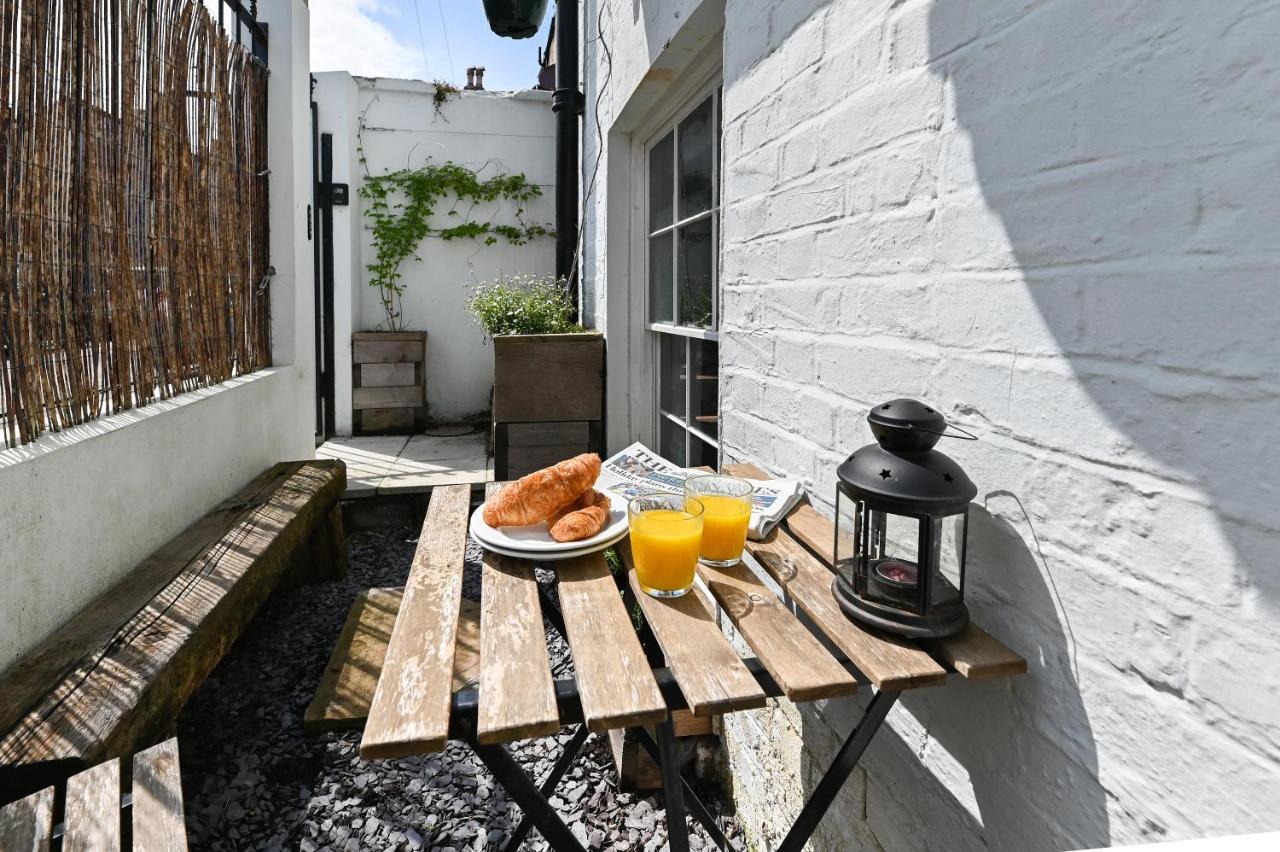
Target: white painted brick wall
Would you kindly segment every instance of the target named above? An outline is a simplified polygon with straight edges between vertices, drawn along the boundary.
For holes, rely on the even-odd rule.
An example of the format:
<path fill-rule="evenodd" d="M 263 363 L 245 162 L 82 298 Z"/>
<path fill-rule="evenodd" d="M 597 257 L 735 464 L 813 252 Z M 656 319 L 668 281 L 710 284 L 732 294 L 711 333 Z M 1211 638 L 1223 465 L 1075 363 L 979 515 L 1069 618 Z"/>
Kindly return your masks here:
<path fill-rule="evenodd" d="M 926 398 L 983 439 L 948 447 L 979 483 L 970 594 L 975 619 L 1030 658 L 1031 674 L 1016 681 L 956 684 L 906 695 L 814 839 L 814 849 L 1058 849 L 1280 829 L 1280 569 L 1280 455 L 1274 447 L 1280 415 L 1280 215 L 1275 176 L 1280 173 L 1280 3 L 1046 0 L 726 0 L 723 46 L 722 432 L 727 454 L 807 481 L 819 505 L 829 509 L 835 463 L 870 439 L 863 417 L 871 404 L 900 395 Z M 855 719 L 865 698 L 794 707 L 783 703 L 726 722 L 733 793 L 755 848 L 771 848 Z M 601 120 L 605 130 L 693 4 L 614 3 L 605 10 L 616 61 Z M 587 207 L 588 278 L 603 309 L 604 192 Z M 600 58 L 588 61 L 588 96 L 600 82 Z"/>

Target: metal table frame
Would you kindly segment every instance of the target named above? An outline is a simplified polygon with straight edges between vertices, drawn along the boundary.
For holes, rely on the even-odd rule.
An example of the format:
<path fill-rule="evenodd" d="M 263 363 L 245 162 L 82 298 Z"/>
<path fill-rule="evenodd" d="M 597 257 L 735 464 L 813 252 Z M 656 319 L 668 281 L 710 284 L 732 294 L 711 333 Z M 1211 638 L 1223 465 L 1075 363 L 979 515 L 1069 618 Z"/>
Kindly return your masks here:
<path fill-rule="evenodd" d="M 466 742 L 523 811 L 523 818 L 502 848 L 516 851 L 532 827 L 536 827 L 554 850 L 586 851 L 547 800 L 584 746 L 588 735 L 576 680 L 563 677 L 554 681 L 558 713 L 563 724 L 579 726 L 547 777 L 538 785 L 527 775 L 504 746 L 479 744 L 476 734 L 480 692 L 473 686 L 453 694 L 448 737 Z M 878 690 L 857 725 L 847 737 L 779 847 L 779 852 L 798 852 L 810 838 L 900 695 L 900 691 Z M 692 815 L 722 850 L 734 849 L 705 805 L 680 774 L 673 724 L 669 718 L 655 726 L 655 737 L 642 728 L 628 730 L 656 762 L 661 772 L 671 852 L 689 852 L 686 815 Z M 689 708 L 672 671 L 666 665 L 646 622 L 637 632 L 652 666 L 652 673 L 670 713 Z M 783 697 L 785 693 L 756 657 L 742 659 L 768 698 Z M 545 587 L 539 582 L 544 615 L 566 639 L 562 616 Z M 836 658 L 862 687 L 870 685 L 869 679 L 841 654 Z M 635 604 L 622 570 L 614 575 L 629 607 Z"/>

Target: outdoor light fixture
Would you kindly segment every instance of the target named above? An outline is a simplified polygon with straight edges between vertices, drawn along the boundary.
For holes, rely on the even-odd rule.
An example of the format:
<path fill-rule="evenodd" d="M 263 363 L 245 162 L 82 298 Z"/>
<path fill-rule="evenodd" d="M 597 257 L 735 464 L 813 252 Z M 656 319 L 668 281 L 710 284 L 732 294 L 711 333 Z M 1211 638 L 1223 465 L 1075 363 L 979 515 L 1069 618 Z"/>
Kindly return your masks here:
<path fill-rule="evenodd" d="M 954 634 L 968 625 L 968 613 L 963 601 L 969 506 L 978 489 L 955 461 L 933 448 L 941 437 L 975 438 L 967 433 L 950 434 L 944 415 L 922 402 L 901 398 L 875 407 L 867 417 L 877 443 L 855 451 L 837 470 L 835 560 L 837 576 L 832 589 L 845 615 L 870 626 L 909 637 L 939 637 Z"/>
<path fill-rule="evenodd" d="M 536 35 L 545 16 L 548 0 L 484 0 L 484 8 L 492 31 L 499 36 L 519 39 L 528 38 Z"/>

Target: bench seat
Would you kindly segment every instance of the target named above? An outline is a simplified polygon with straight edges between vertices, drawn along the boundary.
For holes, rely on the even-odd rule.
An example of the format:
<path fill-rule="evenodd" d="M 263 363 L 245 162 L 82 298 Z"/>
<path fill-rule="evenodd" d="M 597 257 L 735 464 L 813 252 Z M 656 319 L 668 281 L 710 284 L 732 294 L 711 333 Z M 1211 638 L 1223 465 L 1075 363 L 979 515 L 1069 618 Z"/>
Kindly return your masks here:
<path fill-rule="evenodd" d="M 133 756 L 131 763 L 132 793 L 125 796 L 122 761 L 117 757 L 73 776 L 58 788 L 47 787 L 0 809 L 0 850 L 7 852 L 39 852 L 50 849 L 53 840 L 61 839 L 63 850 L 92 850 L 96 852 L 131 849 L 141 852 L 185 852 L 187 845 L 177 739 L 170 739 Z M 64 804 L 62 821 L 55 823 L 55 803 L 60 799 Z"/>
<path fill-rule="evenodd" d="M 89 766 L 132 753 L 140 743 L 153 742 L 170 732 L 183 705 L 237 639 L 274 588 L 295 578 L 325 579 L 346 572 L 346 553 L 338 501 L 345 488 L 345 469 L 341 461 L 319 460 L 276 464 L 169 542 L 0 676 L 0 802 L 8 801 Z"/>

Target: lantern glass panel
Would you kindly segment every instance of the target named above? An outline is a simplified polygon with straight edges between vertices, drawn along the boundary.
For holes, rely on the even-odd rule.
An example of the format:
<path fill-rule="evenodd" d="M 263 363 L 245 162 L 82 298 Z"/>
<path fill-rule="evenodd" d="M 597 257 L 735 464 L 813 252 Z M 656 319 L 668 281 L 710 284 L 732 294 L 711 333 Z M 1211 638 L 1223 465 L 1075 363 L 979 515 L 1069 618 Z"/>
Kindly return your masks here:
<path fill-rule="evenodd" d="M 877 511 L 873 513 L 873 530 L 884 530 L 878 539 L 879 551 L 873 553 L 874 558 L 889 558 L 902 560 L 915 564 L 919 564 L 919 552 L 920 524 L 918 518 Z"/>
<path fill-rule="evenodd" d="M 861 551 L 863 503 L 837 491 L 836 500 L 836 538 L 834 543 L 836 572 L 848 582 L 855 584 L 855 567 Z"/>
<path fill-rule="evenodd" d="M 867 513 L 869 557 L 866 561 L 863 582 L 857 586 L 859 593 L 878 603 L 916 612 L 920 606 L 919 575 L 918 571 L 921 524 L 920 519 L 879 510 L 871 510 Z"/>
<path fill-rule="evenodd" d="M 936 567 L 935 577 L 932 584 L 931 595 L 933 605 L 952 603 L 959 599 L 961 594 L 963 549 L 965 540 L 966 514 L 934 518 L 931 520 L 932 528 L 933 563 Z"/>

